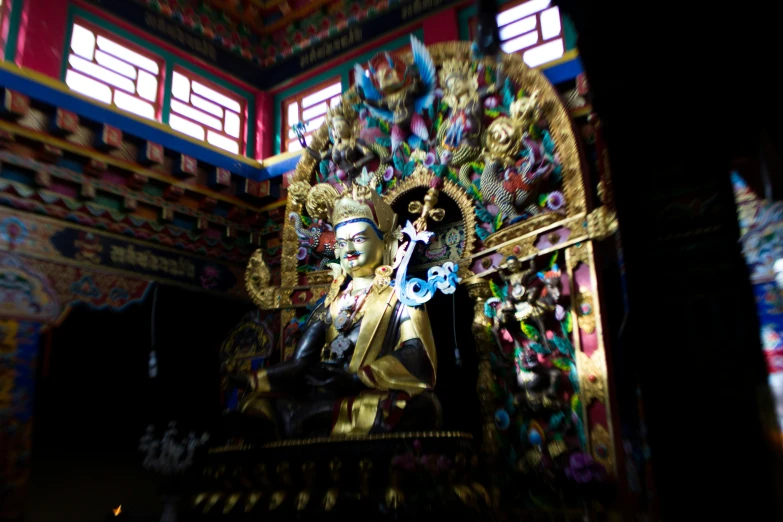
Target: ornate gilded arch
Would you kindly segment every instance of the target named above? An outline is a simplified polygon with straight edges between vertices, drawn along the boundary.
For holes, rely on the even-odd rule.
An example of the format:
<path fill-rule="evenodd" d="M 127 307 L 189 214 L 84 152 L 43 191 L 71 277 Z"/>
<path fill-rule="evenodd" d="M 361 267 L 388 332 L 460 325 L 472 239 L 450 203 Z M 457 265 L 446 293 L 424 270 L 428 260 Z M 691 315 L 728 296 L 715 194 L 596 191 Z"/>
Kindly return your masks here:
<path fill-rule="evenodd" d="M 393 162 L 389 126 L 372 119 L 354 87 L 343 94 L 342 103 L 354 106 L 362 137 L 378 161 L 362 175 L 376 183 L 386 202 L 393 203 L 415 189 L 428 187 L 457 203 L 465 234 L 465 246 L 458 260 L 459 274 L 475 303 L 474 332 L 479 361 L 478 393 L 482 406 L 485 454 L 492 456 L 498 451 L 495 441 L 497 403 L 486 388 L 493 379 L 489 359 L 498 336 L 487 335 L 488 329 L 497 328 L 497 320 L 484 314 L 490 303 L 504 299 L 500 276 L 510 255 L 531 268 L 534 261 L 559 259 L 554 269 L 566 283 L 568 329 L 562 330 L 574 349 L 572 356 L 575 372 L 572 410 L 582 421 L 584 449 L 612 473 L 615 465 L 612 417 L 598 282 L 596 276 L 593 241 L 613 233 L 617 226 L 613 210 L 589 200 L 586 188 L 587 171 L 573 123 L 556 90 L 541 72 L 527 67 L 519 55 L 474 59 L 468 42 L 451 42 L 433 45 L 427 49 L 442 83 L 445 67 L 470 76 L 471 93 L 482 87 L 493 94 L 481 99 L 483 121 L 480 126 L 480 141 L 458 159 L 443 160 L 444 125 L 453 125 L 451 118 L 461 108 L 448 106 L 447 97 L 438 93 L 426 116 L 432 132 L 420 149 L 404 144 L 402 163 Z M 316 157 L 332 145 L 330 130 L 326 123 L 313 134 L 310 146 L 316 154 L 303 153 L 290 181 L 285 215 L 298 217 L 284 224 L 280 288 L 269 288 L 270 275 L 259 254 L 251 259 L 246 276 L 248 291 L 260 308 L 282 309 L 282 327 L 294 317 L 296 308 L 315 303 L 327 290 L 328 273 L 321 267 L 302 263 L 303 224 L 317 223 L 317 216 L 308 216 L 306 201 L 310 187 L 334 175 L 336 167 Z M 501 203 L 514 211 L 509 216 L 500 210 Z M 505 133 L 518 141 L 502 142 Z M 416 58 L 410 53 L 402 58 L 410 63 Z M 551 451 L 561 451 L 563 445 L 553 444 Z M 402 223 L 411 216 L 399 215 Z"/>

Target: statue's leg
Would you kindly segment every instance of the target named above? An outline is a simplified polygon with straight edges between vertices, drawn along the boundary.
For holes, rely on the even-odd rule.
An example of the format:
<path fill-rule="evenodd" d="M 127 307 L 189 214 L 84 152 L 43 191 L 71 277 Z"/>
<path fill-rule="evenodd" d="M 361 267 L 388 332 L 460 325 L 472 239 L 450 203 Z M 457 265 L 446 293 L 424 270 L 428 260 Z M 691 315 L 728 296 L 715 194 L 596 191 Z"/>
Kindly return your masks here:
<path fill-rule="evenodd" d="M 286 437 L 316 437 L 329 436 L 332 429 L 333 414 L 335 401 L 330 398 L 308 400 L 286 399 L 279 401 L 278 408 L 282 421 L 282 427 Z"/>
<path fill-rule="evenodd" d="M 394 427 L 394 431 L 400 432 L 415 431 L 428 431 L 441 429 L 443 424 L 442 413 L 442 406 L 437 396 L 432 391 L 427 391 L 408 400 L 402 413 L 399 423 Z"/>
<path fill-rule="evenodd" d="M 246 438 L 252 438 L 258 441 L 270 441 L 279 439 L 281 434 L 278 426 L 279 422 L 273 398 L 261 397 L 250 397 L 241 402 L 233 421 L 230 421 L 229 431 Z"/>

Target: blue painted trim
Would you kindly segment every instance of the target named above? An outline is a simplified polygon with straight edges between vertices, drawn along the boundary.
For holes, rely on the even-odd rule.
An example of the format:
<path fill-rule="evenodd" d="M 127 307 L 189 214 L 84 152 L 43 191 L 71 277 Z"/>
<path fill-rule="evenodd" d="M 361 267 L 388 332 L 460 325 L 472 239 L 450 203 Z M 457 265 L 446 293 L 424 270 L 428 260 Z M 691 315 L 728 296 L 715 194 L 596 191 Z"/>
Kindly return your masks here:
<path fill-rule="evenodd" d="M 301 155 L 300 153 L 291 157 L 268 166 L 262 167 L 263 173 L 262 175 L 266 174 L 268 178 L 277 177 L 282 175 L 295 169 Z"/>
<path fill-rule="evenodd" d="M 92 102 L 70 95 L 59 90 L 15 74 L 10 71 L 0 68 L 0 86 L 22 92 L 34 99 L 39 100 L 51 105 L 71 111 L 81 116 L 94 121 L 109 124 L 143 140 L 149 140 L 180 153 L 193 157 L 210 165 L 225 168 L 234 173 L 253 180 L 262 180 L 262 169 L 231 158 L 218 152 L 203 147 L 165 131 L 98 105 L 100 102 Z"/>
<path fill-rule="evenodd" d="M 574 79 L 584 71 L 580 60 L 578 57 L 574 59 L 543 70 L 543 73 L 553 85 Z"/>

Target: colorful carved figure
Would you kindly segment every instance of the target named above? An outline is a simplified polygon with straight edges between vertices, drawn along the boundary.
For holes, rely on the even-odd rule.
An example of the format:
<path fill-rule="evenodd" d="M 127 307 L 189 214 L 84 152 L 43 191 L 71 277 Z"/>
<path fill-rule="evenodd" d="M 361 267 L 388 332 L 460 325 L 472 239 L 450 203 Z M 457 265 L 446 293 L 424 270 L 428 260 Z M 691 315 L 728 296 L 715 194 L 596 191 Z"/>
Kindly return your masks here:
<path fill-rule="evenodd" d="M 331 145 L 322 151 L 316 151 L 307 146 L 307 152 L 318 161 L 329 160 L 335 165 L 340 181 L 346 182 L 349 187 L 365 166 L 369 164 L 375 157 L 374 153 L 359 136 L 360 129 L 357 115 L 349 103 L 341 103 L 327 110 L 326 120 L 329 130 Z"/>
<path fill-rule="evenodd" d="M 440 85 L 444 92 L 443 101 L 450 109 L 445 121 L 439 128 L 437 138 L 437 151 L 441 158 L 447 157 L 449 164 L 459 169 L 459 179 L 464 186 L 470 185 L 470 172 L 468 163 L 478 160 L 482 152 L 481 137 L 483 129 L 484 103 L 487 97 L 496 92 L 496 85 L 503 85 L 505 79 L 502 69 L 498 68 L 496 82 L 490 85 L 479 87 L 477 72 L 473 72 L 470 62 L 455 60 L 449 60 L 442 65 L 440 73 Z"/>
<path fill-rule="evenodd" d="M 557 409 L 563 406 L 560 396 L 562 377 L 562 370 L 551 365 L 546 356 L 560 349 L 549 342 L 546 325 L 547 315 L 556 311 L 561 293 L 560 273 L 556 265 L 546 272 L 538 271 L 533 259 L 528 269 L 524 269 L 520 261 L 514 256 L 509 256 L 498 273 L 506 284 L 506 300 L 502 306 L 500 321 L 514 339 L 518 383 L 522 389 L 515 400 L 519 406 L 534 411 L 545 409 Z"/>
<path fill-rule="evenodd" d="M 306 226 L 303 222 L 302 216 L 294 212 L 289 214 L 289 219 L 293 220 L 296 232 L 299 239 L 300 246 L 309 252 L 318 255 L 321 259 L 318 269 L 323 269 L 330 261 L 334 259 L 334 247 L 335 237 L 331 225 L 320 220 L 313 221 L 310 226 Z"/>
<path fill-rule="evenodd" d="M 484 168 L 481 177 L 481 186 L 482 194 L 486 200 L 496 205 L 502 217 L 513 222 L 524 215 L 531 216 L 538 215 L 541 211 L 535 203 L 539 182 L 552 171 L 553 165 L 545 159 L 541 146 L 529 137 L 528 131 L 541 117 L 541 110 L 535 94 L 529 97 L 523 97 L 511 103 L 509 110 L 511 117 L 497 117 L 488 127 L 485 133 L 485 146 L 483 150 Z M 524 146 L 526 153 L 525 159 L 517 159 Z"/>
<path fill-rule="evenodd" d="M 411 42 L 413 62 L 409 64 L 387 53 L 380 53 L 371 59 L 366 72 L 359 64 L 355 65 L 355 79 L 358 95 L 374 116 L 391 124 L 391 152 L 392 156 L 400 151 L 400 146 L 408 137 L 411 131 L 420 140 L 426 143 L 429 139 L 429 130 L 421 114 L 430 107 L 434 101 L 436 84 L 436 73 L 435 66 L 425 46 L 412 35 Z"/>
<path fill-rule="evenodd" d="M 230 374 L 227 379 L 230 385 L 248 390 L 238 407 L 244 415 L 256 421 L 262 437 L 284 437 L 314 435 L 353 435 L 394 431 L 436 429 L 440 424 L 440 404 L 432 391 L 435 384 L 437 361 L 430 323 L 425 308 L 403 305 L 390 283 L 393 276 L 392 261 L 395 256 L 398 238 L 396 215 L 376 192 L 354 186 L 353 194 L 346 193 L 334 202 L 330 220 L 335 232 L 335 250 L 341 266 L 326 297 L 311 314 L 292 359 L 255 372 Z"/>

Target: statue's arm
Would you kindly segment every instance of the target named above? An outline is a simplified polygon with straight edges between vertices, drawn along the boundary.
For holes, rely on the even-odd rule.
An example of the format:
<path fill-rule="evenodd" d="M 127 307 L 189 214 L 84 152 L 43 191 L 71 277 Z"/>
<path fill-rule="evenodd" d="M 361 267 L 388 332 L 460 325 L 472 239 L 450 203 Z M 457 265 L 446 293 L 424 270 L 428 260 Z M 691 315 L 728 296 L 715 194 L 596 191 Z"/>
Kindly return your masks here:
<path fill-rule="evenodd" d="M 324 345 L 326 332 L 328 325 L 326 319 L 327 311 L 323 309 L 323 305 L 319 305 L 313 313 L 299 341 L 292 357 L 288 360 L 258 371 L 254 373 L 251 379 L 251 390 L 258 393 L 267 392 L 284 391 L 294 388 L 303 382 L 305 374 L 309 368 L 320 360 L 321 351 Z"/>
<path fill-rule="evenodd" d="M 396 349 L 390 354 L 379 358 L 368 365 L 360 369 L 359 375 L 364 384 L 372 388 L 384 390 L 399 390 L 415 395 L 434 387 L 436 375 L 436 359 L 434 343 L 430 326 L 426 311 L 406 307 L 402 317 L 399 329 L 399 342 Z"/>
<path fill-rule="evenodd" d="M 357 141 L 357 147 L 362 155 L 360 159 L 354 164 L 357 169 L 361 169 L 365 166 L 372 162 L 375 156 L 374 152 L 369 148 L 363 140 L 359 139 Z"/>
<path fill-rule="evenodd" d="M 325 151 L 319 152 L 315 150 L 308 146 L 306 150 L 309 155 L 318 161 L 321 161 L 327 159 L 331 159 L 332 152 L 332 148 L 328 147 Z"/>
<path fill-rule="evenodd" d="M 362 98 L 362 102 L 366 105 L 378 109 L 388 109 L 388 103 L 382 98 L 377 100 L 373 100 L 368 98 Z"/>

